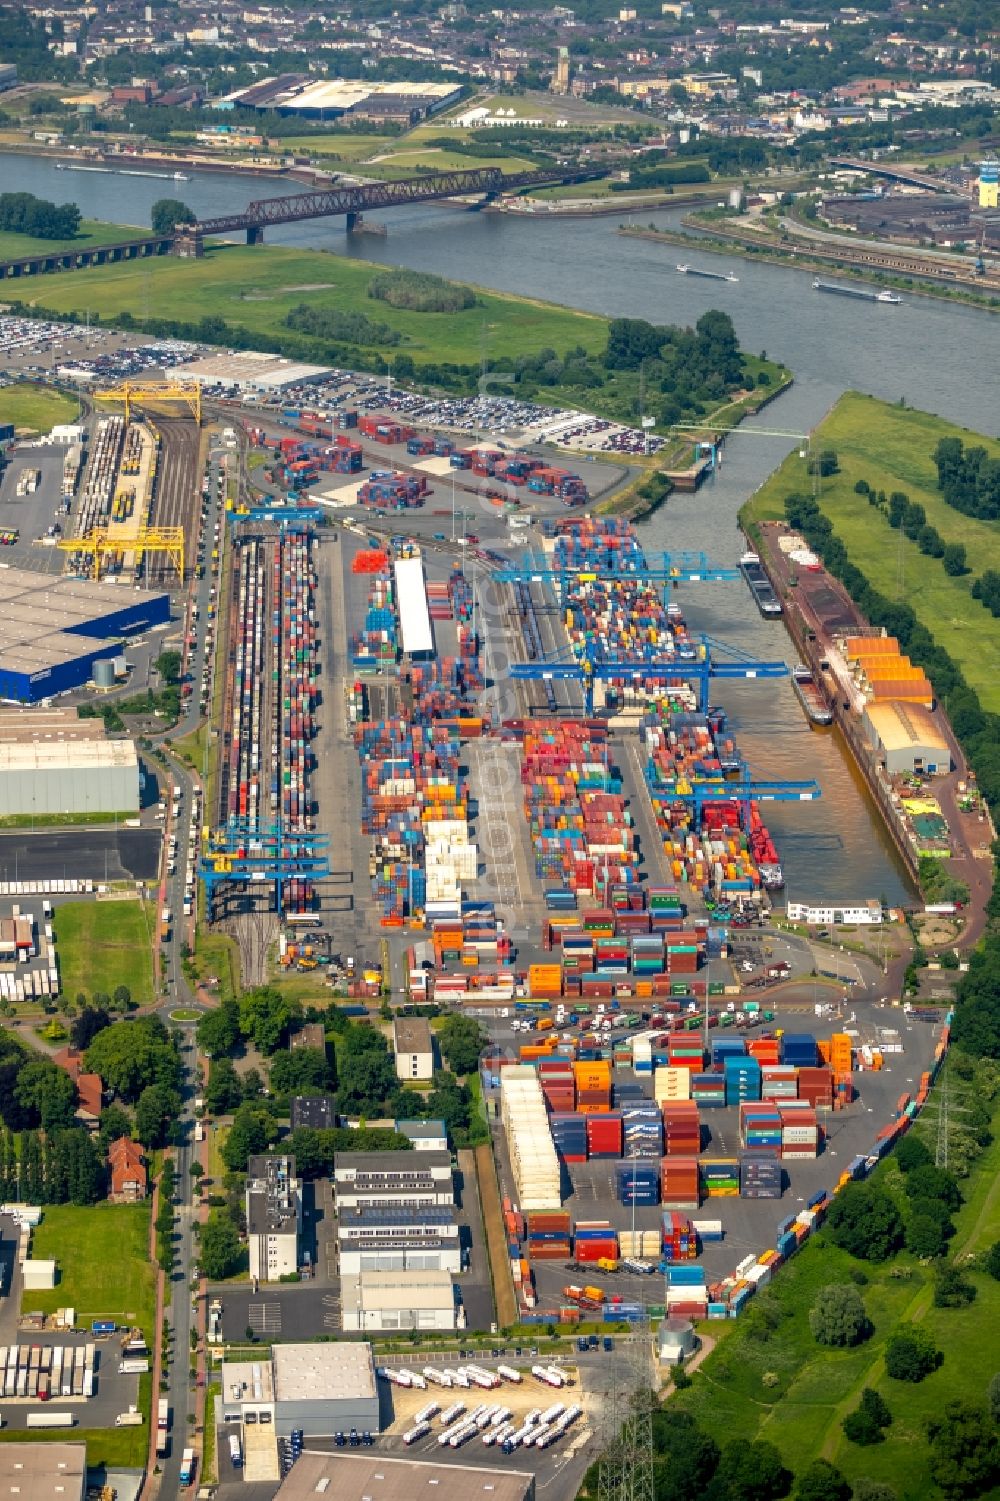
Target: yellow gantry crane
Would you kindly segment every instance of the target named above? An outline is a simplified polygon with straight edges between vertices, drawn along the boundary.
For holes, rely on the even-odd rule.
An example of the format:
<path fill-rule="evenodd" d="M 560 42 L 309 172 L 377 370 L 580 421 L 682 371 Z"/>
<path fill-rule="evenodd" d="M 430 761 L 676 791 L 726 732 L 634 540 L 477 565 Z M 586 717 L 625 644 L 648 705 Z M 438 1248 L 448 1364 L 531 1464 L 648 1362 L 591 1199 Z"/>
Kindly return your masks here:
<path fill-rule="evenodd" d="M 177 570 L 182 584 L 185 576 L 185 554 L 184 531 L 182 527 L 144 527 L 127 536 L 111 537 L 108 527 L 96 527 L 82 537 L 59 540 L 58 547 L 67 553 L 85 553 L 92 561 L 92 571 L 94 579 L 100 578 L 104 560 L 115 555 L 132 554 L 138 562 L 147 553 L 165 553 Z"/>
<path fill-rule="evenodd" d="M 180 402 L 188 407 L 197 425 L 201 425 L 202 407 L 200 386 L 196 383 L 165 382 L 161 383 L 133 383 L 127 381 L 113 387 L 97 390 L 92 393 L 96 400 L 123 402 L 126 423 L 130 420 L 133 406 L 172 402 Z"/>

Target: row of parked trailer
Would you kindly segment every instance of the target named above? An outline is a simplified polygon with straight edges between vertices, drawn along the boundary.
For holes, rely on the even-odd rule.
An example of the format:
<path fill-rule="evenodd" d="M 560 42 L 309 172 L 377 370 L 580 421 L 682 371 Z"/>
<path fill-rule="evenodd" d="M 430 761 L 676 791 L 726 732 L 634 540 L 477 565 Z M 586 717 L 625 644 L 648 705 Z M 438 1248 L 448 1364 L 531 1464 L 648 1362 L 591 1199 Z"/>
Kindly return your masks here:
<path fill-rule="evenodd" d="M 473 1387 L 492 1390 L 500 1388 L 505 1381 L 519 1386 L 523 1380 L 523 1372 L 511 1366 L 499 1365 L 495 1372 L 477 1365 L 468 1364 L 452 1368 L 427 1365 L 419 1373 L 405 1368 L 394 1369 L 379 1367 L 377 1371 L 379 1378 L 399 1387 L 425 1390 L 430 1385 L 446 1389 L 456 1388 L 469 1389 Z M 559 1366 L 536 1364 L 531 1367 L 530 1374 L 537 1380 L 548 1386 L 559 1388 L 572 1384 L 570 1374 Z"/>
<path fill-rule="evenodd" d="M 432 1434 L 435 1416 L 440 1426 L 437 1438 L 438 1446 L 456 1449 L 478 1435 L 485 1447 L 496 1446 L 508 1455 L 520 1447 L 544 1449 L 561 1438 L 583 1414 L 581 1405 L 556 1402 L 546 1409 L 534 1408 L 517 1420 L 509 1407 L 483 1403 L 468 1412 L 460 1399 L 441 1411 L 439 1403 L 431 1402 L 416 1414 L 413 1426 L 403 1436 L 403 1443 L 409 1446 Z"/>
<path fill-rule="evenodd" d="M 59 1397 L 90 1397 L 94 1395 L 96 1346 L 93 1342 L 74 1346 L 13 1345 L 0 1348 L 0 1388 L 5 1398 L 36 1399 L 43 1402 Z"/>

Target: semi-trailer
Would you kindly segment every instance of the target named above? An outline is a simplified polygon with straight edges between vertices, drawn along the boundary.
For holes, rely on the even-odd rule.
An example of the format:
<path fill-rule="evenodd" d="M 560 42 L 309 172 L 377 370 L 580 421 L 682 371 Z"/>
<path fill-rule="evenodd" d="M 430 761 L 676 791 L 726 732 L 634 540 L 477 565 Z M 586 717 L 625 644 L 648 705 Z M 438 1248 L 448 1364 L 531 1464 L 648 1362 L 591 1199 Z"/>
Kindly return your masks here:
<path fill-rule="evenodd" d="M 26 1425 L 28 1429 L 70 1427 L 75 1426 L 76 1418 L 71 1412 L 55 1412 L 47 1409 L 43 1412 L 32 1411 L 26 1415 Z"/>

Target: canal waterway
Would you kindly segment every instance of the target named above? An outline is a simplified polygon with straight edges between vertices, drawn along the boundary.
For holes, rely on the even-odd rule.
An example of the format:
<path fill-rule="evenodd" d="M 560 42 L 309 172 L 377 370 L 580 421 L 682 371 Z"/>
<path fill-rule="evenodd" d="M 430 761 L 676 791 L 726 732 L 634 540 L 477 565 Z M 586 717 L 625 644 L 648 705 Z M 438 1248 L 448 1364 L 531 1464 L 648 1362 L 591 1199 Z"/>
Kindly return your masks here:
<path fill-rule="evenodd" d="M 619 235 L 617 217 L 569 218 L 472 213 L 432 203 L 370 215 L 388 227 L 388 237 L 346 236 L 342 221 L 314 221 L 267 230 L 268 242 L 322 249 L 377 263 L 398 264 L 598 313 L 688 324 L 714 306 L 729 311 L 744 347 L 786 362 L 795 374 L 795 385 L 729 441 L 722 470 L 696 495 L 675 495 L 642 529 L 649 550 L 705 550 L 719 562 L 735 564 L 743 547 L 736 511 L 794 445 L 794 437 L 766 433 L 805 434 L 846 388 L 933 412 L 974 429 L 995 433 L 1000 406 L 993 319 L 973 309 L 913 296 L 896 307 L 824 297 L 812 290 L 812 274 Z M 762 780 L 816 778 L 824 794 L 816 804 L 771 804 L 765 811 L 785 866 L 790 897 L 848 901 L 883 895 L 895 903 L 908 896 L 906 880 L 837 735 L 810 730 L 788 680 L 721 686 L 712 697 L 725 706 L 755 775 Z M 85 217 L 147 225 L 156 198 L 176 195 L 204 216 L 240 210 L 252 199 L 302 190 L 300 185 L 275 178 L 242 179 L 223 172 L 192 173 L 188 182 L 58 170 L 50 160 L 0 153 L 0 189 L 76 201 Z M 758 658 L 794 661 L 794 650 L 782 626 L 761 619 L 743 582 L 681 589 L 678 598 L 692 627 L 738 645 Z M 738 283 L 716 282 L 676 273 L 678 259 L 736 273 Z M 637 222 L 677 226 L 683 208 L 637 215 Z"/>

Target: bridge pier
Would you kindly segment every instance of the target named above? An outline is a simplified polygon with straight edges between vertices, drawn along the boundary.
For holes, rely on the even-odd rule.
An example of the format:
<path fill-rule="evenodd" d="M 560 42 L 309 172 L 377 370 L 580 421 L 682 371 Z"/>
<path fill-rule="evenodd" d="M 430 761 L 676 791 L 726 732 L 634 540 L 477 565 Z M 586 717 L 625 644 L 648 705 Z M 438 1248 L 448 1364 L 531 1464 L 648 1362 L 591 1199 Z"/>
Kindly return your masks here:
<path fill-rule="evenodd" d="M 362 223 L 362 213 L 359 211 L 349 211 L 346 215 L 346 230 L 348 234 L 352 233 L 358 230 Z"/>
<path fill-rule="evenodd" d="M 258 245 L 264 242 L 264 230 L 263 225 L 248 225 L 246 232 L 246 242 L 248 246 Z"/>

